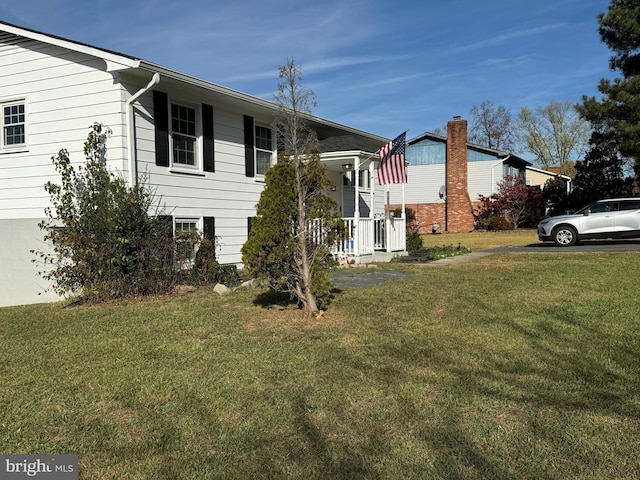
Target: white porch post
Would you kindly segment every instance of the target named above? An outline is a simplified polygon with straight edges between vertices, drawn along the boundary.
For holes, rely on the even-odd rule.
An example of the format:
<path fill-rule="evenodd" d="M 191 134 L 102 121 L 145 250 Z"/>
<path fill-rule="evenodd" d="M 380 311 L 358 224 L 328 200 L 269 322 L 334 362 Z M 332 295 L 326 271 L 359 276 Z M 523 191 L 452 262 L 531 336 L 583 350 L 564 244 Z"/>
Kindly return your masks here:
<path fill-rule="evenodd" d="M 386 207 L 385 212 L 386 210 L 385 219 L 385 242 L 386 252 L 391 252 L 391 226 L 390 203 L 390 188 L 388 183 L 386 186 Z"/>
<path fill-rule="evenodd" d="M 370 203 L 369 218 L 372 219 L 374 218 L 374 190 L 375 186 L 374 177 L 374 167 L 373 162 L 370 162 L 368 167 L 369 173 L 369 177 L 370 199 Z M 370 237 L 373 238 L 373 236 Z"/>
<path fill-rule="evenodd" d="M 353 237 L 354 243 L 354 253 L 357 258 L 360 252 L 359 245 L 359 220 L 360 216 L 359 201 L 359 158 L 354 158 L 352 170 L 354 178 L 354 192 L 355 196 L 354 211 L 354 233 Z"/>

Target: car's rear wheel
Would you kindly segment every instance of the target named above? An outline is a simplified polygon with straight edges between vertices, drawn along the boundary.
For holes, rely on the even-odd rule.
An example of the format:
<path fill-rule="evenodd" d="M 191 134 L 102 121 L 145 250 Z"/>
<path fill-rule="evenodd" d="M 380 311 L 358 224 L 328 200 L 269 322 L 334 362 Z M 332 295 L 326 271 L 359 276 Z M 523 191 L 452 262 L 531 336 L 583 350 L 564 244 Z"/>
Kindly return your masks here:
<path fill-rule="evenodd" d="M 554 243 L 558 246 L 563 247 L 567 247 L 572 246 L 576 244 L 578 239 L 576 230 L 570 226 L 560 226 L 554 230 L 552 235 Z"/>

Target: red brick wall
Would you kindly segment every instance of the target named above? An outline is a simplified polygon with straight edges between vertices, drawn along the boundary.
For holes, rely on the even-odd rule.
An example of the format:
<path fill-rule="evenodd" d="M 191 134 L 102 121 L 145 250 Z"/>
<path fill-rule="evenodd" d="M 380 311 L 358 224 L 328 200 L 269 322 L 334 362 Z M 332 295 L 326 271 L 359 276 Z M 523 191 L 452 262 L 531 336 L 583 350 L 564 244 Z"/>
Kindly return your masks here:
<path fill-rule="evenodd" d="M 467 121 L 457 118 L 447 123 L 447 158 L 446 191 L 447 197 L 446 206 L 447 210 L 446 215 L 447 219 L 446 232 L 465 232 L 472 231 L 474 227 L 473 207 L 469 195 L 467 177 L 468 173 L 467 162 Z"/>
<path fill-rule="evenodd" d="M 419 226 L 418 230 L 420 234 L 428 234 L 432 233 L 433 223 L 435 222 L 439 223 L 439 231 L 440 233 L 444 232 L 445 220 L 445 207 L 444 202 L 436 204 L 406 204 L 405 207 L 412 210 L 415 214 Z M 402 208 L 400 204 L 390 206 L 391 211 Z"/>

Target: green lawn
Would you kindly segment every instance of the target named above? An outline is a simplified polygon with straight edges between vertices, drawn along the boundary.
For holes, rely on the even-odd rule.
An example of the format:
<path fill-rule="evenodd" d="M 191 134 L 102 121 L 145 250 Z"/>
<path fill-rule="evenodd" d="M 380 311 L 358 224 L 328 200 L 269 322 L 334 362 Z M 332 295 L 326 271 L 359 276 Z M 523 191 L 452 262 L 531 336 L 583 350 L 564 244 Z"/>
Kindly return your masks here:
<path fill-rule="evenodd" d="M 495 254 L 469 263 L 435 269 L 409 265 L 392 266 L 412 273 L 402 280 L 338 292 L 330 309 L 318 320 L 304 320 L 297 311 L 283 307 L 264 308 L 257 299 L 257 291 L 239 291 L 223 298 L 206 289 L 180 296 L 119 304 L 68 308 L 46 305 L 0 309 L 0 450 L 4 453 L 78 453 L 82 479 L 328 478 L 367 479 L 640 479 L 640 257 L 636 254 Z"/>
<path fill-rule="evenodd" d="M 503 246 L 524 246 L 532 244 L 540 243 L 537 236 L 537 230 L 533 229 L 517 229 L 519 230 L 488 232 L 482 231 L 474 231 L 470 233 L 448 233 L 432 235 L 428 234 L 422 236 L 424 247 L 432 246 L 451 245 L 457 246 L 459 244 L 469 248 L 473 251 L 485 250 Z"/>

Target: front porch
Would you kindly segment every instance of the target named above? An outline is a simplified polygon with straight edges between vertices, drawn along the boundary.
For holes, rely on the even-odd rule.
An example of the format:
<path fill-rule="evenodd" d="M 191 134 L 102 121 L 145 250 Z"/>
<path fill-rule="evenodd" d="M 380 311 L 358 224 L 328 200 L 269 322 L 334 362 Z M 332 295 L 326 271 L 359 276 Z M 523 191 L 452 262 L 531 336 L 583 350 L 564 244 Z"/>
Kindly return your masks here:
<path fill-rule="evenodd" d="M 406 219 L 393 217 L 384 218 L 343 218 L 349 237 L 339 242 L 332 253 L 337 257 L 358 263 L 387 262 L 397 255 L 406 255 Z"/>
<path fill-rule="evenodd" d="M 335 139 L 322 143 L 321 161 L 335 186 L 329 194 L 337 201 L 346 227 L 345 239 L 336 244 L 332 253 L 343 262 L 355 263 L 388 262 L 395 256 L 406 255 L 406 217 L 404 211 L 404 203 L 399 217 L 393 217 L 389 205 L 389 194 L 390 188 L 402 189 L 404 199 L 404 184 L 379 186 L 377 182 L 377 168 L 378 156 L 365 146 L 354 143 L 352 137 L 343 137 L 339 142 Z M 343 148 L 351 145 L 356 148 L 349 150 Z"/>

